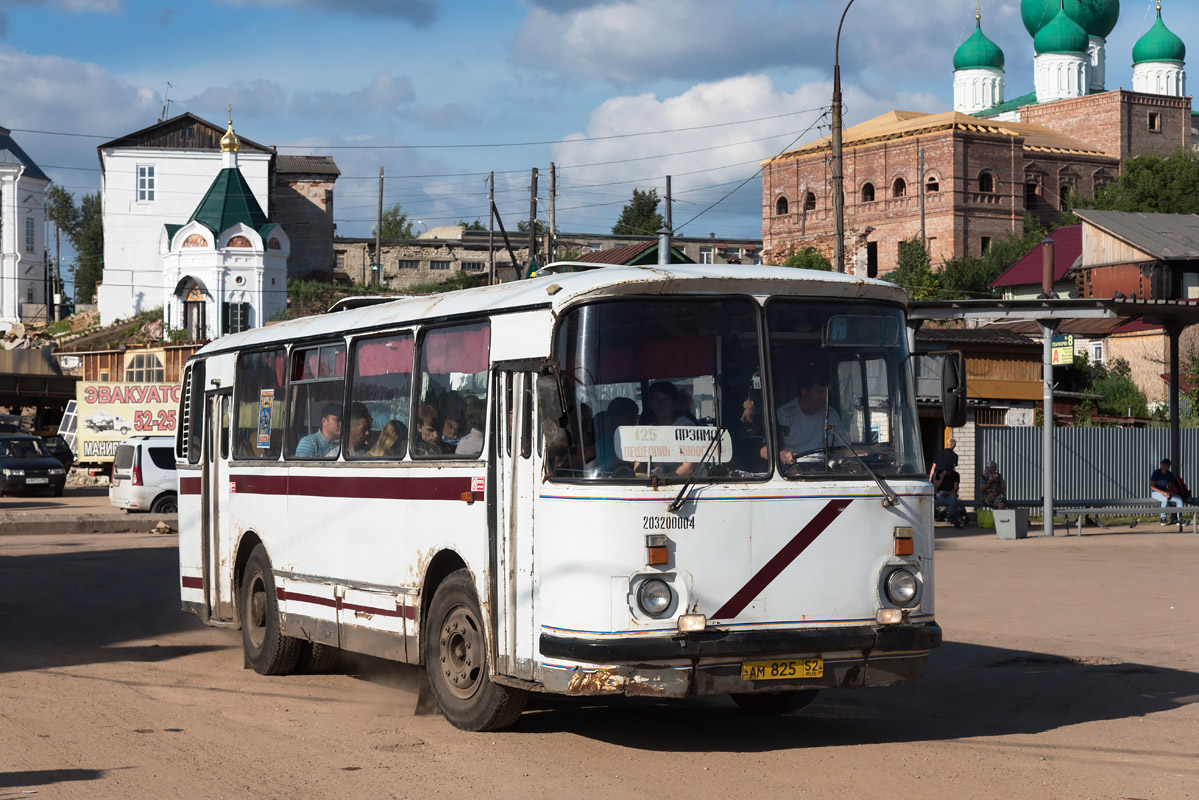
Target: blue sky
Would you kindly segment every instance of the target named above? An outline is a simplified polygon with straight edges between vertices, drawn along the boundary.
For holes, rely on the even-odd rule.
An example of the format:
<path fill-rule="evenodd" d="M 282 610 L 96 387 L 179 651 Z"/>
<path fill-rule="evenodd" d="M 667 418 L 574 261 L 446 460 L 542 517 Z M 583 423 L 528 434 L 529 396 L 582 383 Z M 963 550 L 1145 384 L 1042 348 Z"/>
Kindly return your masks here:
<path fill-rule="evenodd" d="M 155 123 L 169 94 L 171 115 L 187 111 L 221 124 L 230 103 L 238 133 L 287 154 L 331 154 L 344 175 L 336 184 L 335 215 L 340 235 L 367 236 L 373 223 L 379 166 L 386 170 L 385 205 L 397 203 L 427 227 L 487 216 L 485 172 L 497 171 L 497 202 L 509 228 L 528 213 L 529 168 L 541 170 L 539 218 L 548 217 L 548 163 L 559 164 L 558 227 L 565 232 L 608 232 L 634 187 L 664 189 L 664 175 L 673 175 L 674 220 L 682 235 L 761 236 L 759 160 L 826 133 L 833 50 L 842 0 L 254 0 L 0 0 L 0 121 L 53 179 L 80 195 L 99 186 L 96 144 Z M 856 0 L 847 17 L 841 50 L 847 126 L 893 108 L 937 112 L 952 108 L 952 53 L 974 26 L 974 0 Z M 1008 98 L 1032 89 L 1032 48 L 1015 0 L 983 0 L 983 28 L 1006 52 Z M 1131 45 L 1153 23 L 1154 0 L 1126 1 L 1108 47 L 1108 88 L 1131 85 Z M 1199 42 L 1199 7 L 1179 0 L 1164 0 L 1165 20 L 1186 42 Z"/>

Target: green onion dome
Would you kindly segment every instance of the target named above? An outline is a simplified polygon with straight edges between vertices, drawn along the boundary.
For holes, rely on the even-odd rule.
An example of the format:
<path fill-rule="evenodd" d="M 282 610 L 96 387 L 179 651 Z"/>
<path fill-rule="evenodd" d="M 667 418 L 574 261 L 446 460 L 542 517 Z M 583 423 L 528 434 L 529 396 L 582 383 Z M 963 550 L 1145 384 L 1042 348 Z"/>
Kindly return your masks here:
<path fill-rule="evenodd" d="M 1116 26 L 1119 16 L 1119 0 L 1066 0 L 1064 4 L 1067 14 L 1086 31 L 1087 35 L 1106 38 Z M 1022 0 L 1021 5 L 1022 20 L 1029 34 L 1035 37 L 1057 14 L 1061 6 L 1060 0 Z"/>
<path fill-rule="evenodd" d="M 1059 9 L 1058 14 L 1034 36 L 1034 50 L 1037 55 L 1052 54 L 1084 54 L 1088 52 L 1090 43 L 1088 34 L 1079 24 L 1072 20 L 1064 9 Z"/>
<path fill-rule="evenodd" d="M 955 70 L 962 70 L 984 68 L 990 68 L 1003 70 L 1005 65 L 1005 57 L 1001 48 L 985 36 L 981 30 L 981 21 L 976 19 L 976 31 L 965 41 L 961 44 L 954 54 L 953 63 Z"/>
<path fill-rule="evenodd" d="M 1186 55 L 1186 46 L 1182 39 L 1167 28 L 1162 19 L 1159 5 L 1157 18 L 1154 24 L 1148 32 L 1138 40 L 1133 49 L 1134 65 L 1155 62 L 1184 62 Z"/>

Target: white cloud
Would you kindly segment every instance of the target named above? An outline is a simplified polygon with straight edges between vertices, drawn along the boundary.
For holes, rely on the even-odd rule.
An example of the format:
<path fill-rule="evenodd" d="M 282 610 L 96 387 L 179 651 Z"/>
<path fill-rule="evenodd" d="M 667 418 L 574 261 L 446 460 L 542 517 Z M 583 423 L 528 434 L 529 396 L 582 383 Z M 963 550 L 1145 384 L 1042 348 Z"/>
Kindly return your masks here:
<path fill-rule="evenodd" d="M 791 91 L 777 88 L 767 75 L 751 75 L 699 84 L 676 96 L 659 98 L 653 94 L 614 97 L 601 104 L 591 114 L 586 131 L 573 134 L 553 147 L 553 160 L 561 167 L 560 227 L 597 228 L 608 217 L 614 220 L 635 186 L 664 193 L 664 175 L 671 175 L 675 199 L 674 223 L 679 226 L 748 177 L 750 183 L 695 223 L 701 228 L 747 235 L 760 228 L 761 204 L 760 178 L 753 177 L 759 161 L 828 134 L 829 119 L 821 114 L 831 101 L 830 83 L 806 83 Z M 919 111 L 945 110 L 936 98 L 927 94 L 880 98 L 869 95 L 853 83 L 844 87 L 848 126 L 896 107 Z M 692 131 L 572 143 L 583 138 L 716 125 Z M 721 125 L 725 123 L 802 111 L 806 113 L 746 124 Z"/>
<path fill-rule="evenodd" d="M 7 35 L 8 18 L 4 11 L 22 7 L 29 8 L 39 8 L 45 6 L 52 9 L 75 13 L 93 13 L 118 14 L 124 11 L 123 0 L 4 0 L 0 9 L 0 37 Z"/>
<path fill-rule="evenodd" d="M 512 57 L 520 65 L 628 85 L 655 79 L 711 80 L 733 74 L 779 67 L 813 67 L 830 74 L 834 56 L 834 42 L 843 4 L 812 1 L 782 4 L 771 0 L 609 0 L 603 2 L 535 0 L 511 45 Z M 905 79 L 949 79 L 951 56 L 959 34 L 967 35 L 975 20 L 961 0 L 925 0 L 919 3 L 896 3 L 891 0 L 860 0 L 848 11 L 841 41 L 841 61 L 844 73 L 883 76 L 890 85 L 903 84 Z M 1018 4 L 1013 0 L 989 3 L 988 15 L 1010 21 Z M 942 74 L 934 72 L 937 63 L 943 66 Z"/>
<path fill-rule="evenodd" d="M 201 116 L 222 115 L 231 103 L 237 116 L 265 119 L 287 116 L 343 123 L 365 117 L 387 117 L 397 113 L 414 99 L 415 94 L 410 77 L 380 73 L 364 88 L 350 91 L 300 91 L 289 94 L 278 82 L 267 80 L 237 81 L 227 86 L 210 87 L 182 104 Z"/>

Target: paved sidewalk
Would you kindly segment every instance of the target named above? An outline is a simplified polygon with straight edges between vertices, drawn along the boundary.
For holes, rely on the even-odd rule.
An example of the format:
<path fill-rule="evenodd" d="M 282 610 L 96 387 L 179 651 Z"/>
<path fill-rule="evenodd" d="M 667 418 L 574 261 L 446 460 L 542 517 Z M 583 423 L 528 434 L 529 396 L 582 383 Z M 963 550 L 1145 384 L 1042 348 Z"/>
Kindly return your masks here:
<path fill-rule="evenodd" d="M 109 504 L 107 485 L 79 485 L 68 483 L 62 497 L 42 495 L 21 495 L 0 497 L 0 535 L 22 535 L 152 532 L 159 522 L 164 522 L 177 531 L 177 514 L 163 515 L 143 513 L 130 514 Z"/>

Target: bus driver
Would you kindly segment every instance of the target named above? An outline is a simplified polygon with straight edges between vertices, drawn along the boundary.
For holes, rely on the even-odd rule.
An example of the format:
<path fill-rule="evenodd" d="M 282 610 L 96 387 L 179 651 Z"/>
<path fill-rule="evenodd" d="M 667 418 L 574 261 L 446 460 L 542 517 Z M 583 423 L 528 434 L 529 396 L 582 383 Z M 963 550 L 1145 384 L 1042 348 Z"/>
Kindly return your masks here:
<path fill-rule="evenodd" d="M 826 422 L 840 428 L 841 420 L 836 410 L 828 407 L 828 379 L 820 365 L 812 364 L 805 368 L 798 378 L 798 390 L 797 397 L 781 405 L 776 412 L 782 440 L 780 452 L 780 462 L 786 466 L 794 464 L 797 455 L 822 450 L 827 434 L 825 427 Z M 766 448 L 762 447 L 762 457 L 767 458 Z"/>

